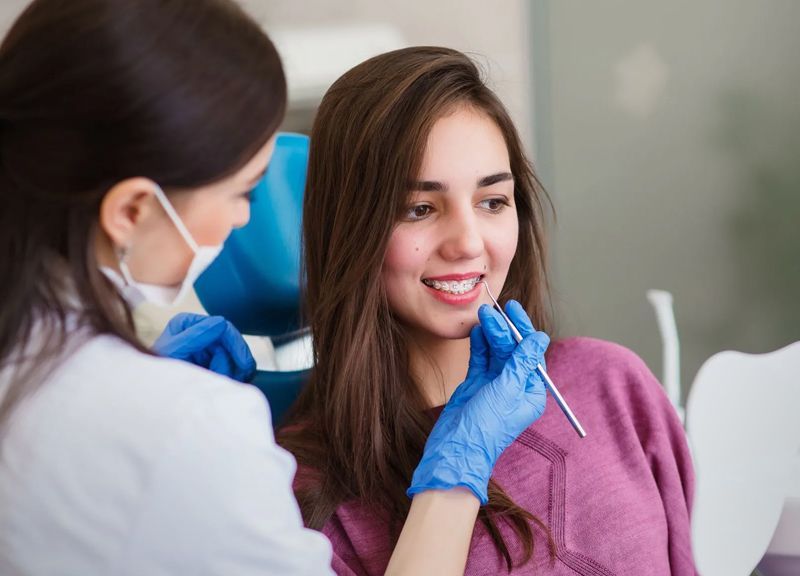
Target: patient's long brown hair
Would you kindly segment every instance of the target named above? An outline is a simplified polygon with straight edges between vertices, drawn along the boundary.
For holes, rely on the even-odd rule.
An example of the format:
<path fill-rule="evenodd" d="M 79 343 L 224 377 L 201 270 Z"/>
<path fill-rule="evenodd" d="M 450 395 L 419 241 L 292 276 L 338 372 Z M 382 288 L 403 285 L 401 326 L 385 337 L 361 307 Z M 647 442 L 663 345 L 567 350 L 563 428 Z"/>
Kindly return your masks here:
<path fill-rule="evenodd" d="M 298 483 L 297 496 L 306 524 L 320 530 L 340 504 L 353 498 L 386 518 L 396 539 L 411 505 L 405 493 L 435 420 L 409 370 L 407 332 L 391 313 L 381 280 L 381 269 L 389 238 L 408 201 L 410 183 L 418 174 L 429 132 L 436 121 L 459 106 L 469 106 L 494 120 L 504 135 L 510 159 L 519 224 L 518 247 L 501 297 L 522 301 L 538 329 L 551 330 L 545 259 L 544 208 L 551 205 L 525 156 L 517 132 L 505 108 L 481 78 L 479 69 L 465 54 L 445 48 L 415 47 L 379 55 L 351 69 L 330 88 L 322 102 L 313 128 L 304 209 L 304 255 L 307 280 L 306 309 L 313 333 L 315 369 L 293 412 L 290 425 L 279 433 L 279 441 L 296 456 L 300 466 L 314 471 L 314 481 Z M 546 535 L 551 557 L 554 552 L 552 537 L 544 524 L 513 502 L 495 482 L 489 482 L 489 502 L 478 514 L 508 566 L 529 561 L 533 553 L 533 524 Z M 523 559 L 513 559 L 497 525 L 506 521 L 525 548 Z"/>

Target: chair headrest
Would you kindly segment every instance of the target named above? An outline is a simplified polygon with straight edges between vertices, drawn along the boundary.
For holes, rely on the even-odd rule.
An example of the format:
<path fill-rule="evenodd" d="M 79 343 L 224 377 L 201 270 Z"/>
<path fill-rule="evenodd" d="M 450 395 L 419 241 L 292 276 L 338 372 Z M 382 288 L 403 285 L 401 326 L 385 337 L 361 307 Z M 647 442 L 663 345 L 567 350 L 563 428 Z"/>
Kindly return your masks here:
<path fill-rule="evenodd" d="M 303 194 L 306 180 L 309 140 L 306 135 L 282 133 L 277 136 L 274 152 L 267 172 L 254 191 L 250 221 L 246 226 L 233 231 L 227 240 L 220 255 L 195 284 L 195 290 L 202 305 L 211 315 L 223 315 L 243 333 L 262 336 L 279 337 L 300 329 L 300 252 Z"/>

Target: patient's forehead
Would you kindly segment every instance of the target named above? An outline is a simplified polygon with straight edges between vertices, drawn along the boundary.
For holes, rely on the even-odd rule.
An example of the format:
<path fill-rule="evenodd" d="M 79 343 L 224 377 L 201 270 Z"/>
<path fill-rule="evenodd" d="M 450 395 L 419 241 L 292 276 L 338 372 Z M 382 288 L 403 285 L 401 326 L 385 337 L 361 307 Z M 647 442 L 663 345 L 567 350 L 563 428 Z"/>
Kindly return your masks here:
<path fill-rule="evenodd" d="M 455 185 L 471 182 L 486 175 L 509 170 L 509 156 L 504 137 L 498 125 L 485 112 L 469 106 L 459 106 L 437 120 L 429 133 L 418 176 L 418 180 L 425 180 L 449 182 Z"/>

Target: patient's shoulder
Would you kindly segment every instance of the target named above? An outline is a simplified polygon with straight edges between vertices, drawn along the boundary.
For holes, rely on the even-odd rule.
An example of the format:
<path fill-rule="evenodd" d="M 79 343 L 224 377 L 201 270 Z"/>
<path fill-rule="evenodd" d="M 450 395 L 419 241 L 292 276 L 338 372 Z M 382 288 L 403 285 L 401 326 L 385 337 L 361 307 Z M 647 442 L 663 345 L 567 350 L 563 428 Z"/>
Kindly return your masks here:
<path fill-rule="evenodd" d="M 568 390 L 576 390 L 586 399 L 599 404 L 635 405 L 640 406 L 644 404 L 666 406 L 668 402 L 662 386 L 642 359 L 633 351 L 621 345 L 599 339 L 583 337 L 575 337 L 557 341 L 552 344 L 546 356 L 547 369 L 554 381 L 560 383 Z"/>
<path fill-rule="evenodd" d="M 633 351 L 619 344 L 599 339 L 587 337 L 573 337 L 555 341 L 548 350 L 546 357 L 547 362 L 551 369 L 556 366 L 560 370 L 564 369 L 597 371 L 598 370 L 605 372 L 612 371 L 642 373 L 650 374 L 649 370 L 640 357 Z"/>

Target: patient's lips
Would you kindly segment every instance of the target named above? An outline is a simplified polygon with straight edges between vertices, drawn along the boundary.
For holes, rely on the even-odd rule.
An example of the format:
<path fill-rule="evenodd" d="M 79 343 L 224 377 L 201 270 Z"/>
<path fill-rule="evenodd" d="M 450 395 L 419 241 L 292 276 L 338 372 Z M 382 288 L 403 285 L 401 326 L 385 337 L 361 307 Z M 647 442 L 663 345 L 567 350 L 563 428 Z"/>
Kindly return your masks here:
<path fill-rule="evenodd" d="M 472 303 L 480 294 L 479 283 L 484 274 L 477 272 L 467 272 L 469 273 L 452 274 L 423 278 L 422 283 L 429 289 L 433 296 L 439 300 L 449 304 L 460 305 Z"/>

